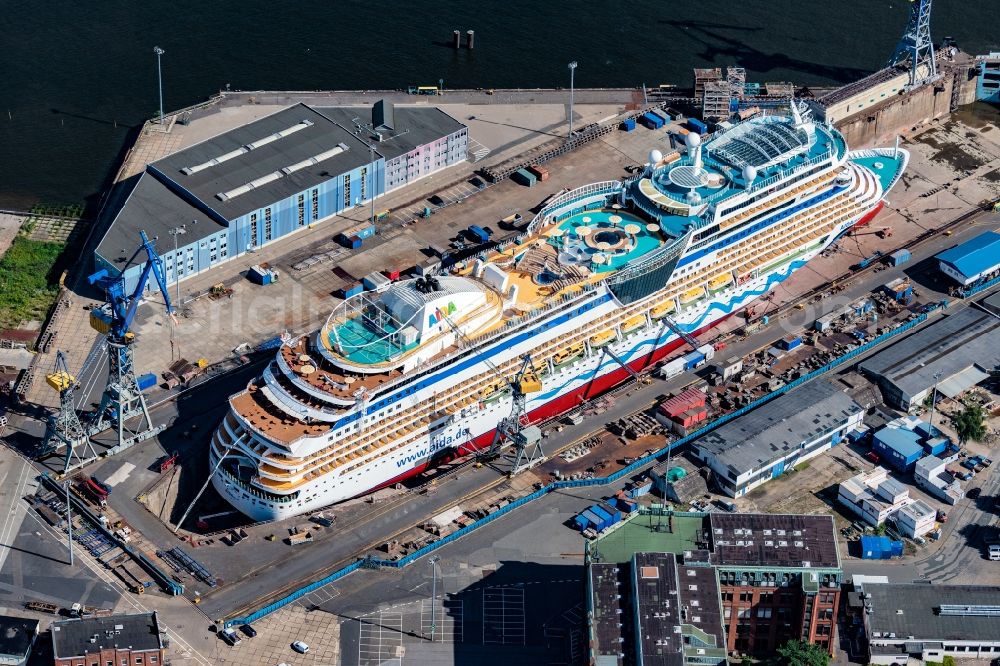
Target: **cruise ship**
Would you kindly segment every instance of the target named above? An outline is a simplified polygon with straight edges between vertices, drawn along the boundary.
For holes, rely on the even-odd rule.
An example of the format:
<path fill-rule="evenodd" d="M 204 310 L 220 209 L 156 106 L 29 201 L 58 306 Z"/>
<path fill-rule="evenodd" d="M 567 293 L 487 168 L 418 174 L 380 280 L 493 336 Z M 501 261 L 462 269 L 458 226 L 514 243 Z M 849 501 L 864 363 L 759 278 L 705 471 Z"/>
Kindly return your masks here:
<path fill-rule="evenodd" d="M 648 165 L 629 178 L 592 183 L 564 193 L 546 205 L 519 235 L 438 275 L 395 281 L 382 290 L 354 295 L 338 305 L 316 333 L 286 340 L 262 374 L 229 400 L 231 407 L 209 444 L 214 486 L 229 503 L 256 521 L 279 519 L 314 510 L 398 482 L 442 460 L 492 445 L 498 422 L 513 413 L 510 381 L 528 354 L 526 412 L 530 424 L 570 411 L 658 362 L 685 343 L 680 331 L 696 336 L 773 289 L 850 228 L 870 221 L 906 168 L 909 154 L 898 147 L 850 152 L 842 135 L 830 126 L 813 121 L 807 107 L 793 102 L 788 112 L 756 115 L 706 137 L 689 132 L 675 152 L 650 151 Z"/>

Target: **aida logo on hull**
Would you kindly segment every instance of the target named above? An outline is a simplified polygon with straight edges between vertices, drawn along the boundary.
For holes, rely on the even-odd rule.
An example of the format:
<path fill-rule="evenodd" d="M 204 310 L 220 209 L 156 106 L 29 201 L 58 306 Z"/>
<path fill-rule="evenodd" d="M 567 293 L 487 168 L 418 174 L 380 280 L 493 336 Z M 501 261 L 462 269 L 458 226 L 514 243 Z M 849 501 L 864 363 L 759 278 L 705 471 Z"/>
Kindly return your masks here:
<path fill-rule="evenodd" d="M 450 302 L 445 306 L 437 308 L 429 315 L 429 326 L 433 326 L 439 323 L 449 316 L 458 311 L 457 308 L 453 302 Z"/>
<path fill-rule="evenodd" d="M 460 440 L 468 439 L 471 435 L 471 431 L 467 428 L 461 428 L 455 435 L 439 436 L 433 439 L 429 447 L 406 456 L 396 461 L 397 467 L 402 468 L 410 465 L 420 460 L 449 446 L 458 444 Z"/>

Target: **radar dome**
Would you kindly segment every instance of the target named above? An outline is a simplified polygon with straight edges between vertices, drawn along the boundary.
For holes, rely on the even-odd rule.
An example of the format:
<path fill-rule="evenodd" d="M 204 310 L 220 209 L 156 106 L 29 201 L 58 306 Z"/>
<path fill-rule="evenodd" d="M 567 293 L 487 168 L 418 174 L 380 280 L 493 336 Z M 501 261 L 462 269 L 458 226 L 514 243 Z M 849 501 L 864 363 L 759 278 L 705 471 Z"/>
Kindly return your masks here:
<path fill-rule="evenodd" d="M 691 132 L 686 135 L 685 139 L 685 143 L 687 147 L 692 148 L 698 147 L 701 143 L 701 136 L 693 132 Z"/>
<path fill-rule="evenodd" d="M 744 180 L 746 184 L 750 184 L 757 176 L 757 169 L 752 165 L 746 165 L 742 171 L 742 175 Z"/>
<path fill-rule="evenodd" d="M 660 150 L 653 149 L 649 153 L 649 163 L 654 166 L 662 160 L 663 156 Z"/>

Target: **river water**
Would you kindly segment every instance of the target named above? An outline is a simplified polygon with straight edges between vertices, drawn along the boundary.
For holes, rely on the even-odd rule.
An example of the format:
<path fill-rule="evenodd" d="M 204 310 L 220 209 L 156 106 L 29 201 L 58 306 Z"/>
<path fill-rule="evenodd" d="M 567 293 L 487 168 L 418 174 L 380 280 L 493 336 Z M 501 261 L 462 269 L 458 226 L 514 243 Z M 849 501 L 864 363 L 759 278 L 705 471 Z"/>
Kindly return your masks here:
<path fill-rule="evenodd" d="M 748 80 L 824 84 L 847 82 L 882 66 L 902 32 L 910 3 L 905 0 L 841 0 L 837 2 L 803 2 L 799 0 L 748 0 L 713 5 L 689 0 L 637 0 L 627 3 L 586 0 L 574 3 L 527 0 L 461 2 L 434 0 L 376 3 L 353 0 L 302 0 L 286 3 L 222 0 L 177 0 L 167 3 L 108 0 L 98 2 L 10 0 L 4 5 L 5 43 L 0 55 L 0 208 L 24 208 L 36 203 L 95 203 L 109 174 L 115 169 L 131 132 L 158 109 L 155 45 L 163 47 L 164 106 L 168 111 L 190 105 L 229 85 L 234 89 L 323 89 L 398 88 L 444 81 L 446 87 L 547 87 L 568 85 L 567 62 L 578 60 L 577 87 L 653 85 L 666 82 L 690 86 L 693 67 L 737 65 L 748 69 Z M 936 38 L 952 35 L 967 52 L 980 53 L 997 46 L 996 20 L 1000 13 L 1000 0 L 936 0 L 932 27 Z M 452 51 L 450 44 L 453 29 L 477 31 L 475 51 Z"/>

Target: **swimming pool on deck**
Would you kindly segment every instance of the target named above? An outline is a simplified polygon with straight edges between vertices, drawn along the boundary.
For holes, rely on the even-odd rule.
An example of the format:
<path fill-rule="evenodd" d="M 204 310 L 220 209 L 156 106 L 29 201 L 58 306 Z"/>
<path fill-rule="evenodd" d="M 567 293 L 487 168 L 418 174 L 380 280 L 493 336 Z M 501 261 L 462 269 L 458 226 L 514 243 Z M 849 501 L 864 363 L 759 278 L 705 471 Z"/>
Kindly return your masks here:
<path fill-rule="evenodd" d="M 560 250 L 560 260 L 589 265 L 592 270 L 598 273 L 616 271 L 660 246 L 664 241 L 658 226 L 625 211 L 604 209 L 580 212 L 563 221 L 559 226 L 559 235 L 550 237 L 549 242 Z"/>

